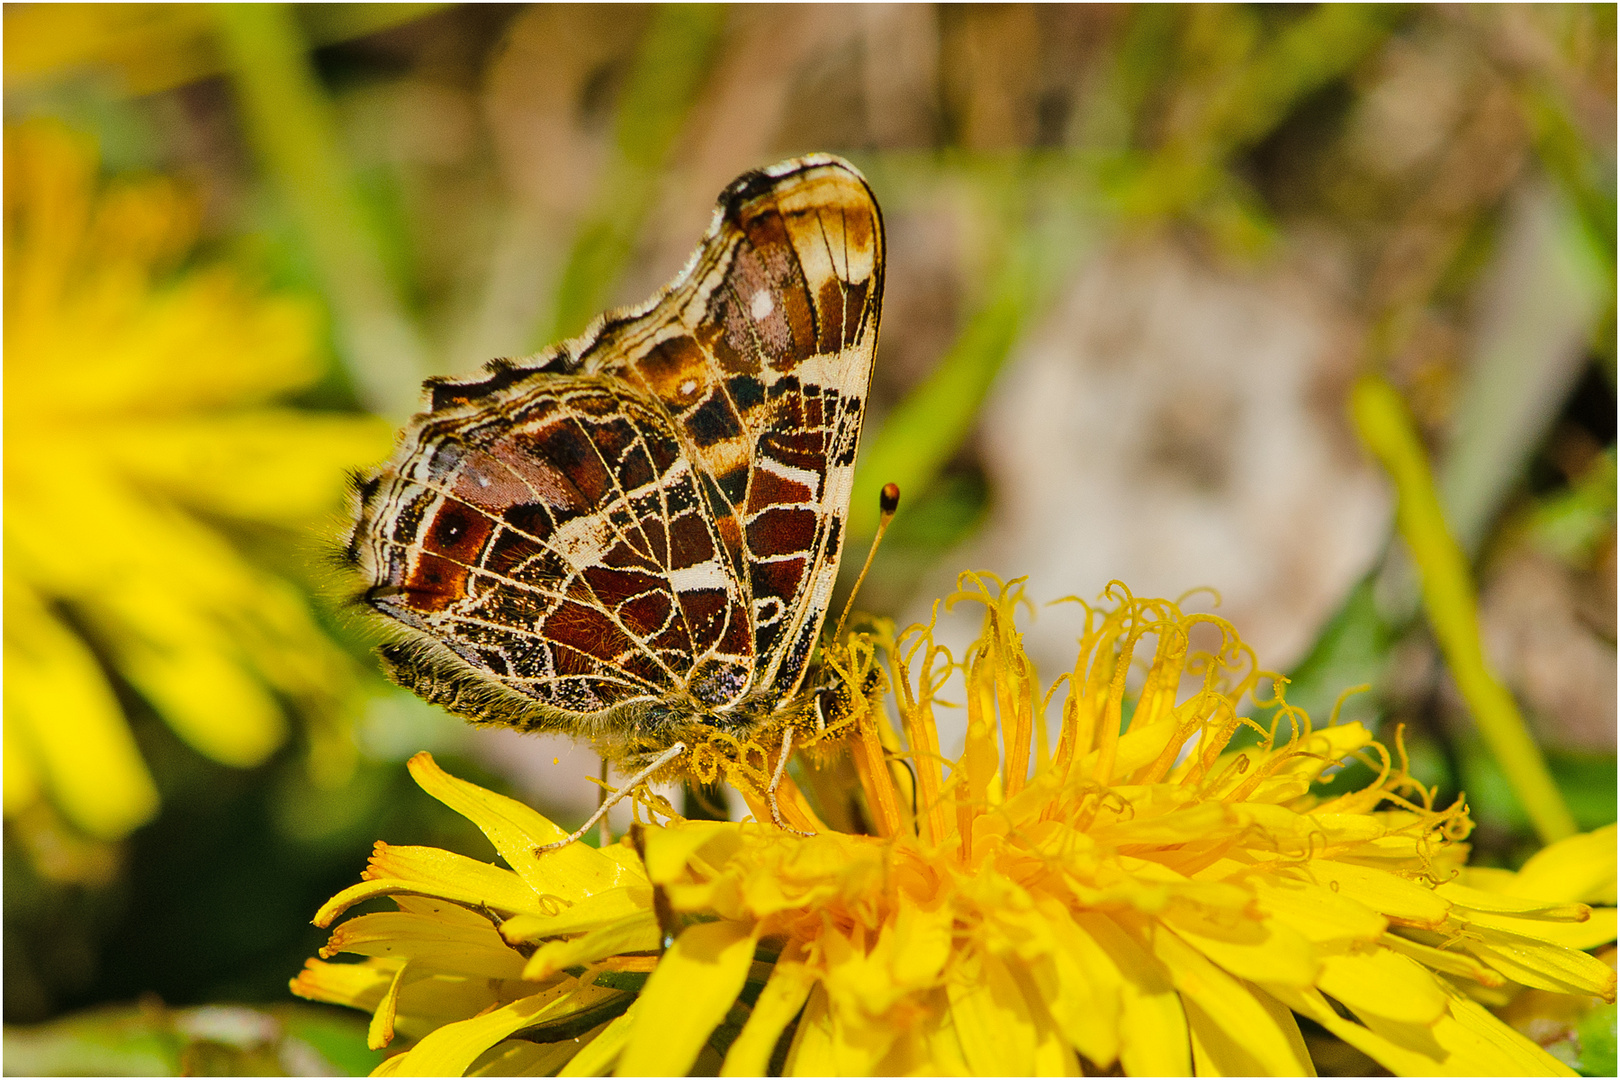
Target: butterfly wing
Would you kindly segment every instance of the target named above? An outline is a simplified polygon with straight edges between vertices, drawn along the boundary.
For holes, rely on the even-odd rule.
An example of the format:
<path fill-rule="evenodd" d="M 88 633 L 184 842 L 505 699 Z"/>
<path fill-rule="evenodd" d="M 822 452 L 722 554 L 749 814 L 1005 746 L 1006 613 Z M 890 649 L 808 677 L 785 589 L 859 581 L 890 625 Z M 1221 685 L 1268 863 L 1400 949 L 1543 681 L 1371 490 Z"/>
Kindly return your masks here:
<path fill-rule="evenodd" d="M 628 707 L 637 715 L 693 684 L 698 659 L 720 652 L 746 653 L 749 642 L 740 590 L 722 563 L 721 548 L 694 472 L 664 414 L 605 378 L 532 373 L 491 408 L 487 395 L 434 410 L 407 430 L 407 445 L 378 482 L 361 492 L 368 505 L 350 548 L 374 583 L 366 599 L 377 610 L 426 636 L 421 647 L 386 655 L 397 677 L 430 698 L 479 719 L 574 731 L 583 715 L 605 723 Z M 488 689 L 489 682 L 519 697 Z"/>
<path fill-rule="evenodd" d="M 665 405 L 700 472 L 724 547 L 746 595 L 753 632 L 752 690 L 769 703 L 798 689 L 836 579 L 853 479 L 854 464 L 878 333 L 884 266 L 884 238 L 880 212 L 866 181 L 847 162 L 817 154 L 739 178 L 721 197 L 715 223 L 688 271 L 657 306 L 677 313 L 674 322 L 608 321 L 579 359 L 582 370 L 614 370 Z"/>
<path fill-rule="evenodd" d="M 348 552 L 371 580 L 370 605 L 423 635 L 416 646 L 384 650 L 396 677 L 426 696 L 477 719 L 643 739 L 662 722 L 697 716 L 743 728 L 798 686 L 836 574 L 882 294 L 882 228 L 876 205 L 860 174 L 838 160 L 817 155 L 744 176 L 723 194 L 711 229 L 686 269 L 649 303 L 601 318 L 581 336 L 543 353 L 528 367 L 498 364 L 479 381 L 430 381 L 431 411 L 412 421 L 393 460 L 360 488 L 361 505 Z"/>

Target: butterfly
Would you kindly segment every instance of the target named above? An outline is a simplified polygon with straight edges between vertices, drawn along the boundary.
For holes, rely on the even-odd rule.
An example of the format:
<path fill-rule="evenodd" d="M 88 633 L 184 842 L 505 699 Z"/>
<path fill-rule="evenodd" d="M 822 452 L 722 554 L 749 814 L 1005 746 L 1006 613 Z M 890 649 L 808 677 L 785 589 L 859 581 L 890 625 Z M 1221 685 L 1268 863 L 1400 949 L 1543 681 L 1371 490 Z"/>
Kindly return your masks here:
<path fill-rule="evenodd" d="M 418 695 L 474 722 L 565 733 L 588 740 L 609 760 L 653 769 L 715 729 L 743 737 L 769 726 L 797 700 L 834 585 L 846 527 L 857 448 L 878 334 L 884 274 L 884 231 L 878 204 L 862 174 L 840 158 L 818 153 L 745 174 L 722 192 L 707 234 L 677 277 L 642 305 L 601 315 L 583 333 L 521 362 L 496 360 L 476 380 L 430 379 L 424 385 L 427 408 L 400 433 L 393 458 L 356 484 L 355 523 L 344 552 L 367 581 L 362 601 L 405 632 L 379 650 L 389 676 Z"/>

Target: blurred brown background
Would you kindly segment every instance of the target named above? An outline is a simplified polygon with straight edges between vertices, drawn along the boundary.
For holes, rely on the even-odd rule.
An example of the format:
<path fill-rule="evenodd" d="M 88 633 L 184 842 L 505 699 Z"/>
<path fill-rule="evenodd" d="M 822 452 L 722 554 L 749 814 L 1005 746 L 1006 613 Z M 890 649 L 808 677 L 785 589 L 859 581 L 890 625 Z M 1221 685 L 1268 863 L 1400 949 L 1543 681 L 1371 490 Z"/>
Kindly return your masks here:
<path fill-rule="evenodd" d="M 177 176 L 201 200 L 200 254 L 255 266 L 270 286 L 319 301 L 331 371 L 291 407 L 403 418 L 424 375 L 465 372 L 578 331 L 595 311 L 644 298 L 685 262 L 722 187 L 741 171 L 810 150 L 845 154 L 869 176 L 890 237 L 886 303 L 847 562 L 858 565 L 878 484 L 899 480 L 905 502 L 862 595 L 862 606 L 905 622 L 921 618 L 967 568 L 1028 576 L 1032 598 L 1095 597 L 1111 579 L 1169 598 L 1207 585 L 1266 665 L 1298 676 L 1289 697 L 1324 716 L 1343 686 L 1373 682 L 1345 715 L 1408 724 L 1415 768 L 1441 790 L 1469 789 L 1485 848 L 1508 860 L 1527 843 L 1523 817 L 1477 744 L 1417 610 L 1411 566 L 1391 536 L 1391 493 L 1346 420 L 1345 394 L 1358 372 L 1384 371 L 1419 418 L 1453 530 L 1475 560 L 1490 657 L 1518 697 L 1584 825 L 1615 818 L 1615 10 L 1613 6 L 746 5 L 335 5 L 293 8 L 11 5 L 6 8 L 6 123 L 50 117 L 95 137 L 103 173 Z M 590 806 L 595 759 L 564 744 L 468 730 L 373 679 L 354 721 L 358 771 L 308 797 L 343 824 L 299 830 L 269 811 L 303 775 L 294 746 L 238 786 L 260 833 L 212 833 L 209 843 L 262 842 L 299 870 L 276 903 L 295 924 L 357 868 L 367 839 L 436 828 L 394 808 L 420 798 L 382 775 L 422 747 L 487 770 L 565 819 Z M 20 1022 L 156 988 L 172 1001 L 274 995 L 276 964 L 306 948 L 268 927 L 222 971 L 153 976 L 167 948 L 107 942 L 143 932 L 142 843 L 181 853 L 201 839 L 172 820 L 199 807 L 170 784 L 185 764 L 159 772 L 164 817 L 124 843 L 119 884 L 14 884 L 7 854 L 7 1019 Z M 1041 608 L 1027 640 L 1047 680 L 1072 662 L 1074 607 Z M 369 672 L 366 629 L 339 612 L 340 583 L 294 569 L 326 626 Z M 297 533 L 303 553 L 342 527 L 337 506 Z M 72 895 L 84 924 L 66 928 L 33 898 Z M 214 866 L 195 885 L 243 904 L 242 884 Z M 66 940 L 75 958 L 64 975 L 48 957 Z M 946 639 L 965 643 L 973 627 L 946 617 Z"/>

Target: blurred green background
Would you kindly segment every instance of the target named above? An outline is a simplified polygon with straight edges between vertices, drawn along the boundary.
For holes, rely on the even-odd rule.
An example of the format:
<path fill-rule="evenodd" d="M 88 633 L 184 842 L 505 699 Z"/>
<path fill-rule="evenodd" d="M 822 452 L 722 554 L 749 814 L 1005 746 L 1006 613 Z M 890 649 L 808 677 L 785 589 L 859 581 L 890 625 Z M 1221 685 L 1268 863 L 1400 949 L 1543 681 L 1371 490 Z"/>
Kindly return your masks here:
<path fill-rule="evenodd" d="M 371 842 L 430 843 L 488 858 L 484 839 L 413 787 L 400 763 L 427 748 L 454 772 L 578 821 L 590 805 L 595 758 L 566 744 L 470 730 L 383 683 L 330 551 L 342 531 L 344 471 L 377 463 L 428 374 L 463 373 L 578 331 L 603 307 L 641 300 L 684 263 L 722 186 L 743 170 L 816 149 L 847 155 L 873 182 L 890 234 L 886 307 L 853 510 L 854 552 L 874 528 L 876 488 L 896 480 L 906 500 L 861 597 L 866 609 L 920 619 L 962 568 L 1030 575 L 1032 596 L 1095 595 L 1114 577 L 1146 595 L 1210 586 L 1266 666 L 1293 673 L 1288 699 L 1324 719 L 1344 686 L 1373 684 L 1344 714 L 1404 730 L 1414 772 L 1445 799 L 1468 790 L 1479 861 L 1514 866 L 1538 845 L 1524 812 L 1481 743 L 1420 611 L 1413 564 L 1392 532 L 1391 491 L 1346 419 L 1348 388 L 1365 371 L 1388 377 L 1417 419 L 1451 529 L 1473 563 L 1486 654 L 1517 700 L 1580 827 L 1615 820 L 1615 8 L 1611 6 L 584 6 L 10 4 L 5 18 L 6 437 L 5 1012 L 7 1072 L 290 1071 L 370 1069 L 362 1018 L 292 1004 L 285 983 L 325 939 L 307 919 L 362 869 Z M 1042 610 L 1027 641 L 1042 671 L 1064 671 L 1074 639 L 1058 608 Z"/>

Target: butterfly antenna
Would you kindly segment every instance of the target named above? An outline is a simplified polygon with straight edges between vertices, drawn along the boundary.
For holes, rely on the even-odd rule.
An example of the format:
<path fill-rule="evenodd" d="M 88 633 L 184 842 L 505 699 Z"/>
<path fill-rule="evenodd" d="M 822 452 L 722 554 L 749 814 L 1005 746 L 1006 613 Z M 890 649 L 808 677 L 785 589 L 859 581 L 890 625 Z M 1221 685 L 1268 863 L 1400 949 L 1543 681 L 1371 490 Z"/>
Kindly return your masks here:
<path fill-rule="evenodd" d="M 851 612 L 860 588 L 871 566 L 880 543 L 896 512 L 899 504 L 900 492 L 897 485 L 892 482 L 885 484 L 880 493 L 880 521 L 862 568 L 851 591 L 832 637 L 835 642 L 840 636 Z"/>
<path fill-rule="evenodd" d="M 533 852 L 537 857 L 546 853 L 563 848 L 581 838 L 606 815 L 608 811 L 659 769 L 686 751 L 684 743 L 677 742 L 608 797 L 604 799 L 590 818 L 578 829 L 562 840 L 536 847 Z"/>

